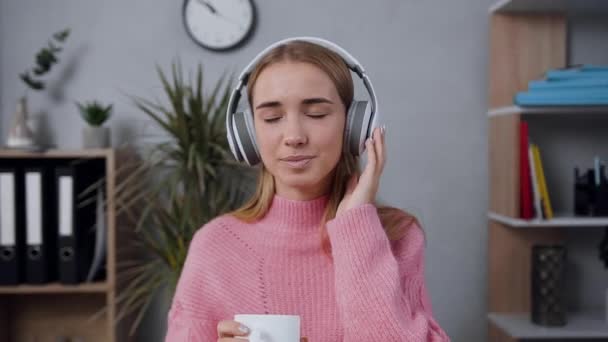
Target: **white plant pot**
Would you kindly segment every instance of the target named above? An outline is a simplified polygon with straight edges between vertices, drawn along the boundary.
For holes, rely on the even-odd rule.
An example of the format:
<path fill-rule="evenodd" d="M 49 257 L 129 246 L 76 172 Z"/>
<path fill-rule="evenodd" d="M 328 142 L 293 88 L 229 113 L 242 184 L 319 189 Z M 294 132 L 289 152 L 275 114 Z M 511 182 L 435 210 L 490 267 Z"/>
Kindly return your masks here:
<path fill-rule="evenodd" d="M 103 127 L 85 126 L 82 131 L 83 145 L 84 148 L 106 148 L 110 147 L 110 131 L 108 127 Z"/>

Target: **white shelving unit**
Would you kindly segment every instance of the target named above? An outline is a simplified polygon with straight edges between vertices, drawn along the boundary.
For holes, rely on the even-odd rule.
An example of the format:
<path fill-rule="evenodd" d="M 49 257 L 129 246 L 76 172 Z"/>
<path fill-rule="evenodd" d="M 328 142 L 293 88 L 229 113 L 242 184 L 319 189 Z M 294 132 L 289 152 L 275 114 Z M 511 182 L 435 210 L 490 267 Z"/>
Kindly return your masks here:
<path fill-rule="evenodd" d="M 608 115 L 608 106 L 565 106 L 543 107 L 531 107 L 509 106 L 504 107 L 495 108 L 487 112 L 487 116 L 490 117 L 505 115 L 514 115 L 518 114 L 527 115 L 548 115 L 563 114 L 572 115 L 589 114 Z"/>
<path fill-rule="evenodd" d="M 570 313 L 567 317 L 567 324 L 563 327 L 547 327 L 537 325 L 531 322 L 530 314 L 509 314 L 489 313 L 487 318 L 513 338 L 524 339 L 548 339 L 597 338 L 608 339 L 608 323 L 604 314 L 600 311 L 592 312 Z"/>
<path fill-rule="evenodd" d="M 514 228 L 557 228 L 580 227 L 596 228 L 601 227 L 601 228 L 608 227 L 608 217 L 590 217 L 556 216 L 555 218 L 547 220 L 548 219 L 536 219 L 528 220 L 509 217 L 495 213 L 489 211 L 488 216 L 489 219 Z"/>
<path fill-rule="evenodd" d="M 550 220 L 525 220 L 517 218 L 520 205 L 519 182 L 520 124 L 525 118 L 540 117 L 547 121 L 563 115 L 574 121 L 583 116 L 594 116 L 604 119 L 603 115 L 608 115 L 608 106 L 534 106 L 522 107 L 513 105 L 514 94 L 526 90 L 531 80 L 536 80 L 549 70 L 568 66 L 569 22 L 572 15 L 579 15 L 608 17 L 608 0 L 498 0 L 489 10 L 489 70 L 487 119 L 488 123 L 489 188 L 488 237 L 488 336 L 486 340 L 494 342 L 516 342 L 524 340 L 596 339 L 608 342 L 608 324 L 604 312 L 588 312 L 572 313 L 568 315 L 568 324 L 563 327 L 545 327 L 532 324 L 529 313 L 532 304 L 531 291 L 531 246 L 538 244 L 551 244 L 563 242 L 567 236 L 564 228 L 572 227 L 589 229 L 608 228 L 608 217 L 591 217 L 559 216 Z M 598 306 L 603 308 L 605 299 L 602 295 L 598 300 Z"/>
<path fill-rule="evenodd" d="M 604 0 L 501 0 L 491 7 L 489 11 L 491 13 L 535 13 L 533 12 L 545 13 L 556 12 L 577 14 L 582 13 L 587 14 L 608 13 L 608 2 Z"/>

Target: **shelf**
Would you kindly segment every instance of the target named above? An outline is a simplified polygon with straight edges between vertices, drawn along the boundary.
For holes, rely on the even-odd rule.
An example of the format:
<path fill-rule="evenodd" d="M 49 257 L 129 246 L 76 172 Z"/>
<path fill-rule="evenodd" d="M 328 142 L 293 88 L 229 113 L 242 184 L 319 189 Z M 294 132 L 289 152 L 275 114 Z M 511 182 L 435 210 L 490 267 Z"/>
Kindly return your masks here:
<path fill-rule="evenodd" d="M 578 14 L 604 14 L 608 13 L 608 2 L 604 0 L 500 0 L 491 7 L 489 11 L 491 13 L 549 13 L 554 12 Z"/>
<path fill-rule="evenodd" d="M 568 323 L 565 327 L 546 327 L 537 325 L 532 323 L 529 314 L 510 314 L 488 313 L 488 319 L 498 327 L 513 338 L 522 339 L 550 339 L 583 338 L 608 338 L 608 323 L 605 318 L 604 314 L 599 310 L 594 312 L 569 313 L 567 317 Z"/>
<path fill-rule="evenodd" d="M 495 108 L 487 112 L 487 117 L 506 115 L 523 114 L 540 115 L 563 114 L 570 114 L 574 115 L 579 114 L 603 114 L 608 115 L 608 106 L 564 106 L 530 107 L 509 106 L 505 107 Z"/>
<path fill-rule="evenodd" d="M 74 158 L 102 158 L 106 157 L 112 153 L 114 149 L 95 149 L 73 150 L 62 150 L 52 149 L 41 152 L 32 152 L 9 149 L 0 149 L 0 157 L 3 158 Z"/>
<path fill-rule="evenodd" d="M 488 213 L 488 218 L 492 220 L 512 227 L 521 228 L 557 228 L 580 227 L 608 227 L 608 217 L 579 217 L 557 216 L 551 220 L 541 219 L 526 220 L 524 219 L 514 218 L 491 212 Z"/>
<path fill-rule="evenodd" d="M 0 286 L 0 294 L 50 294 L 73 293 L 104 293 L 108 291 L 108 285 L 104 282 L 99 282 L 95 283 L 90 283 L 75 285 L 67 285 L 55 283 L 40 285 L 29 285 L 7 286 Z"/>

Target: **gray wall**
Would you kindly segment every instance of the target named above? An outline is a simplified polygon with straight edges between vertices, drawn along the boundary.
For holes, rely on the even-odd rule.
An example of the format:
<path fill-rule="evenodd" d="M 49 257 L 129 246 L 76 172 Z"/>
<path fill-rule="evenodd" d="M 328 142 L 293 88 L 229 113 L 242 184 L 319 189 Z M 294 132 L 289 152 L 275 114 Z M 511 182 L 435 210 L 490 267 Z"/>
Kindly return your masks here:
<path fill-rule="evenodd" d="M 126 95 L 162 96 L 153 65 L 159 64 L 166 70 L 172 59 L 180 55 L 185 68 L 193 68 L 198 61 L 203 63 L 208 81 L 215 81 L 224 70 L 238 71 L 262 48 L 281 38 L 297 35 L 317 35 L 333 40 L 347 49 L 361 61 L 372 78 L 381 102 L 383 117 L 388 127 L 387 135 L 389 159 L 381 184 L 380 197 L 387 202 L 410 210 L 420 218 L 427 233 L 427 279 L 436 317 L 454 341 L 480 341 L 485 340 L 487 204 L 487 176 L 486 107 L 488 34 L 487 9 L 493 0 L 443 1 L 434 0 L 336 1 L 256 1 L 259 17 L 258 28 L 251 40 L 241 49 L 228 53 L 212 53 L 199 48 L 186 36 L 181 19 L 181 1 L 138 0 L 124 1 L 58 0 L 54 1 L 2 0 L 0 6 L 0 108 L 3 141 L 18 97 L 24 90 L 16 75 L 31 65 L 34 54 L 52 32 L 67 26 L 73 31 L 61 63 L 53 73 L 49 92 L 29 94 L 30 110 L 40 118 L 41 136 L 62 148 L 79 148 L 81 123 L 72 101 L 98 100 L 115 103 L 115 115 L 111 122 L 115 143 L 121 142 L 142 130 L 143 116 L 130 103 Z M 160 303 L 147 316 L 139 339 L 147 341 L 161 340 L 165 323 L 164 304 Z M 602 55 L 572 54 L 582 61 L 592 58 L 605 63 L 607 54 Z M 586 52 L 595 42 L 588 40 L 574 47 Z M 579 30 L 605 30 L 599 22 Z M 597 262 L 592 255 L 587 255 L 582 264 Z M 584 241 L 579 245 L 582 250 L 589 247 Z"/>

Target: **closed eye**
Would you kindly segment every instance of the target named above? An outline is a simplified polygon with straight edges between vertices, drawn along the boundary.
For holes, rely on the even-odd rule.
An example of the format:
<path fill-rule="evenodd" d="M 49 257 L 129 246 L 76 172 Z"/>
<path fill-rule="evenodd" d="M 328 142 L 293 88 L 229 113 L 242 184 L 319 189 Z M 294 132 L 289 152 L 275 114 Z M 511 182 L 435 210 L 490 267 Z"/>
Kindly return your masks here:
<path fill-rule="evenodd" d="M 264 122 L 270 123 L 278 121 L 281 118 L 279 117 L 276 117 L 272 118 L 264 119 Z"/>
<path fill-rule="evenodd" d="M 326 114 L 309 114 L 308 116 L 314 119 L 320 119 L 328 115 Z"/>

